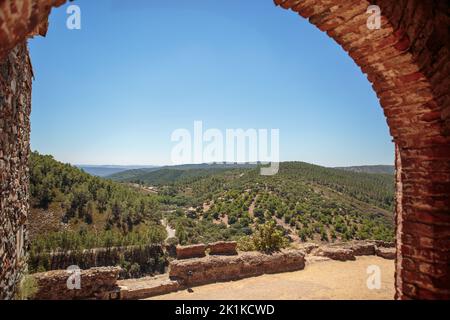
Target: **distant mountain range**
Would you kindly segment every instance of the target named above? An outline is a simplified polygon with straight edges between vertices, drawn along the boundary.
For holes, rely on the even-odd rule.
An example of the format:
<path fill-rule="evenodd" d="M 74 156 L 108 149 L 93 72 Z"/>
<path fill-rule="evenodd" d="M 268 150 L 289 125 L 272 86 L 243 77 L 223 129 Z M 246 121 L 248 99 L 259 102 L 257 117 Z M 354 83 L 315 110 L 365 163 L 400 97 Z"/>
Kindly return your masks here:
<path fill-rule="evenodd" d="M 355 172 L 366 173 L 387 174 L 394 174 L 395 172 L 395 166 L 389 165 L 367 165 L 365 166 L 360 166 L 342 167 L 338 167 L 334 168 L 337 169 Z"/>
<path fill-rule="evenodd" d="M 117 181 L 129 181 L 147 174 L 160 170 L 164 170 L 167 175 L 170 170 L 197 170 L 210 169 L 208 170 L 253 168 L 256 166 L 252 164 L 230 164 L 222 163 L 208 164 L 204 163 L 202 164 L 191 164 L 168 166 L 135 165 L 130 166 L 112 165 L 79 165 L 75 166 L 92 175 L 100 177 L 107 177 Z M 334 169 L 363 173 L 390 174 L 395 174 L 395 166 L 389 165 L 366 165 L 364 166 L 336 167 Z M 170 173 L 170 175 L 174 175 L 174 173 Z"/>
<path fill-rule="evenodd" d="M 130 166 L 110 165 L 76 165 L 78 168 L 91 175 L 101 177 L 105 177 L 113 174 L 130 170 L 141 169 L 158 169 L 158 167 L 156 166 Z"/>
<path fill-rule="evenodd" d="M 183 170 L 200 169 L 222 169 L 253 168 L 257 165 L 251 164 L 218 163 L 204 163 L 200 164 L 188 164 L 168 166 L 170 165 L 163 166 L 143 165 L 74 165 L 85 172 L 94 176 L 103 177 L 113 176 L 116 180 L 126 180 L 129 178 L 146 173 L 152 172 L 163 169 Z M 121 175 L 114 176 L 114 174 L 125 173 Z"/>

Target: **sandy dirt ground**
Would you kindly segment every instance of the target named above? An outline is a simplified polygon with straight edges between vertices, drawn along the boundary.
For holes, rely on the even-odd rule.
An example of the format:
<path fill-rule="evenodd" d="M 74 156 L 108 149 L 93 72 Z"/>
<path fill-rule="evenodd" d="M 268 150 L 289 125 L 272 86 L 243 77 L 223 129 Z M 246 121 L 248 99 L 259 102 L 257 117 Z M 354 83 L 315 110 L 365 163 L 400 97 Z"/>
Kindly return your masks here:
<path fill-rule="evenodd" d="M 304 270 L 295 272 L 267 275 L 230 282 L 212 284 L 193 288 L 192 294 L 186 290 L 152 298 L 156 300 L 186 300 L 195 299 L 202 300 L 206 299 L 219 300 L 223 299 L 236 300 L 276 300 L 291 299 L 295 300 L 312 299 L 338 300 L 342 299 L 383 300 L 394 299 L 394 261 L 372 256 L 363 256 L 354 261 L 341 262 L 328 260 L 308 263 Z M 371 276 L 367 272 L 367 268 L 372 265 L 379 266 L 381 273 L 381 288 L 369 290 L 367 286 L 367 279 Z"/>

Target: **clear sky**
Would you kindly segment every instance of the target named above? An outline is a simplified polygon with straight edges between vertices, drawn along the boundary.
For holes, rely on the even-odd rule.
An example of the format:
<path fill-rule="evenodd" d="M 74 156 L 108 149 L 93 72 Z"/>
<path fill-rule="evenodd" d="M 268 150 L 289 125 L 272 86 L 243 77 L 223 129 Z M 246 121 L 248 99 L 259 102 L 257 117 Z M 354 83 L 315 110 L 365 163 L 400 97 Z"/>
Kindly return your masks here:
<path fill-rule="evenodd" d="M 204 128 L 280 129 L 280 156 L 282 161 L 298 160 L 328 166 L 342 166 L 372 164 L 393 164 L 394 149 L 383 112 L 367 78 L 345 52 L 330 38 L 293 12 L 275 7 L 272 0 L 176 0 L 166 1 L 144 0 L 81 0 L 73 2 L 81 8 L 81 30 L 70 30 L 66 27 L 67 5 L 53 11 L 47 37 L 30 40 L 30 47 L 35 76 L 33 91 L 31 149 L 54 156 L 58 160 L 75 164 L 127 164 L 152 165 L 171 164 L 171 133 L 178 128 L 193 130 L 194 120 L 202 120 Z"/>

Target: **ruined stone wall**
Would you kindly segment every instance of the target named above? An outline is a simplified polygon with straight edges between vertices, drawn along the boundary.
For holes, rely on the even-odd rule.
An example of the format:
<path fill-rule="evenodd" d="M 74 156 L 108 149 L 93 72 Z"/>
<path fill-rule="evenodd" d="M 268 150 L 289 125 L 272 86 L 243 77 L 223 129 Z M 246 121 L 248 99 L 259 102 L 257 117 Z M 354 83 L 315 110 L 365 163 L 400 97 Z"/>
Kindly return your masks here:
<path fill-rule="evenodd" d="M 196 258 L 205 256 L 207 250 L 209 255 L 237 255 L 237 241 L 217 241 L 219 242 L 210 243 L 207 245 L 203 244 L 199 244 L 183 246 L 176 246 L 176 259 L 185 259 Z"/>
<path fill-rule="evenodd" d="M 305 253 L 301 250 L 284 250 L 286 251 L 277 252 L 270 255 L 257 252 L 247 252 L 232 256 L 209 256 L 201 258 L 195 258 L 183 260 L 175 260 L 170 263 L 169 275 L 171 279 L 179 281 L 183 285 L 189 286 L 200 285 L 217 282 L 230 281 L 267 274 L 296 271 L 304 269 L 305 265 Z"/>
<path fill-rule="evenodd" d="M 117 281 L 120 273 L 120 268 L 114 267 L 104 267 L 100 268 L 93 268 L 86 270 L 82 270 L 78 273 L 70 273 L 65 270 L 58 270 L 35 274 L 33 276 L 37 283 L 38 290 L 32 299 L 39 300 L 64 300 L 97 299 L 109 299 L 114 297 L 114 293 L 118 293 L 119 289 L 117 285 Z M 79 284 L 77 281 L 76 276 L 79 276 Z M 67 286 L 68 282 L 72 287 Z"/>
<path fill-rule="evenodd" d="M 204 257 L 205 255 L 205 251 L 207 247 L 205 244 L 194 244 L 196 245 L 178 246 L 176 248 L 176 255 L 177 259 L 186 259 L 200 257 Z"/>
<path fill-rule="evenodd" d="M 15 288 L 25 267 L 25 247 L 27 242 L 26 221 L 29 208 L 28 195 L 29 182 L 28 169 L 28 163 L 30 135 L 30 123 L 32 71 L 26 43 L 21 43 L 12 50 L 5 59 L 0 60 L 0 191 L 0 299 L 11 299 L 14 295 Z"/>

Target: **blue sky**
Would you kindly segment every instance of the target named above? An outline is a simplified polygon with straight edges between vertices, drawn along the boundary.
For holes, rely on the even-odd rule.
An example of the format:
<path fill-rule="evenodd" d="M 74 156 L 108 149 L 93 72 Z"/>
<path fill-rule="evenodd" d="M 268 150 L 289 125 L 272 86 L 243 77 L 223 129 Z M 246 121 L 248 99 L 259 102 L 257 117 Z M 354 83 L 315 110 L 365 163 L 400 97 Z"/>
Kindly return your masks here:
<path fill-rule="evenodd" d="M 201 120 L 205 128 L 280 129 L 280 156 L 282 161 L 297 160 L 328 166 L 375 164 L 393 164 L 394 150 L 382 110 L 368 80 L 347 54 L 336 43 L 295 13 L 274 6 L 272 0 L 174 0 L 170 1 L 134 0 L 133 5 L 123 0 L 74 1 L 81 9 L 82 30 L 66 29 L 67 5 L 54 10 L 50 19 L 50 28 L 46 38 L 36 38 L 29 41 L 35 76 L 33 91 L 31 149 L 54 156 L 58 160 L 75 164 L 169 164 L 172 149 L 171 134 L 177 128 L 193 129 L 194 121 Z"/>

